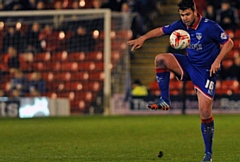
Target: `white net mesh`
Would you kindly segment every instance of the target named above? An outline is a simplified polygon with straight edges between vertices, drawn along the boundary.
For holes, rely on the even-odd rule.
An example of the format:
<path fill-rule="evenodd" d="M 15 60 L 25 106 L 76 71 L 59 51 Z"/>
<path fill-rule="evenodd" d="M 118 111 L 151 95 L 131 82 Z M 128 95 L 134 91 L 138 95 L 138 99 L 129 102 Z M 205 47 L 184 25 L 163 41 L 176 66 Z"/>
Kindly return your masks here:
<path fill-rule="evenodd" d="M 7 97 L 13 97 L 13 89 L 10 83 L 15 77 L 16 68 L 22 71 L 28 82 L 27 88 L 23 90 L 21 86 L 16 86 L 18 90 L 22 92 L 20 97 L 39 96 L 47 96 L 51 98 L 59 98 L 61 97 L 68 98 L 70 102 L 71 113 L 88 113 L 90 108 L 101 113 L 104 109 L 104 88 L 106 76 L 106 72 L 104 68 L 104 62 L 106 58 L 106 44 L 104 44 L 107 32 L 104 26 L 106 15 L 102 11 L 92 13 L 90 9 L 85 11 L 75 12 L 69 11 L 58 13 L 54 11 L 42 12 L 29 16 L 30 13 L 20 12 L 18 16 L 13 13 L 9 12 L 8 17 L 4 17 L 4 13 L 0 13 L 1 20 L 0 27 L 1 68 L 1 89 L 5 91 Z M 128 69 L 128 49 L 125 42 L 131 37 L 130 27 L 125 24 L 132 24 L 125 21 L 131 21 L 129 16 L 125 17 L 120 14 L 112 14 L 111 23 L 111 30 L 109 40 L 111 43 L 110 51 L 111 63 L 111 79 L 112 87 L 109 91 L 115 93 L 123 92 L 124 88 L 125 77 Z M 9 47 L 14 47 L 22 61 L 18 65 L 12 60 L 12 65 L 9 60 Z M 39 73 L 43 81 L 41 85 L 37 80 L 31 81 Z M 34 84 L 29 85 L 30 81 Z M 21 84 L 21 81 L 15 84 Z"/>

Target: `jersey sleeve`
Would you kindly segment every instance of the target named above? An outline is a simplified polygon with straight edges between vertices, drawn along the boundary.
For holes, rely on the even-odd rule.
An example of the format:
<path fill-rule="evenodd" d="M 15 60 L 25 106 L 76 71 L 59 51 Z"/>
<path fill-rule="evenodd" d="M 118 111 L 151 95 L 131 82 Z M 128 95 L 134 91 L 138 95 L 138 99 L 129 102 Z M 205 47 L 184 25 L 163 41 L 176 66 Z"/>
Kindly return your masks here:
<path fill-rule="evenodd" d="M 211 24 L 211 28 L 209 28 L 209 32 L 214 40 L 218 41 L 220 44 L 223 44 L 227 42 L 229 38 L 229 37 L 226 33 L 220 26 L 219 24 L 215 23 L 214 22 L 212 26 Z"/>
<path fill-rule="evenodd" d="M 173 24 L 167 25 L 162 27 L 162 30 L 165 35 L 169 35 L 175 30 L 179 29 L 180 28 L 179 23 L 179 21 L 176 21 L 172 23 Z"/>

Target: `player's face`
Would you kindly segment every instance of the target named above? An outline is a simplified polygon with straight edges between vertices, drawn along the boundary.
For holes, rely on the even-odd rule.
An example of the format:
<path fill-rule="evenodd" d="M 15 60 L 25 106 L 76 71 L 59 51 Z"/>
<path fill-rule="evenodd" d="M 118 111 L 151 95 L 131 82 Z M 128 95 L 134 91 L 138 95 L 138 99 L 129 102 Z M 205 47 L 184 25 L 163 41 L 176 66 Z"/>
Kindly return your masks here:
<path fill-rule="evenodd" d="M 190 26 L 193 24 L 194 24 L 196 16 L 196 14 L 193 10 L 189 8 L 190 9 L 183 10 L 179 10 L 179 14 L 181 19 L 185 25 Z"/>

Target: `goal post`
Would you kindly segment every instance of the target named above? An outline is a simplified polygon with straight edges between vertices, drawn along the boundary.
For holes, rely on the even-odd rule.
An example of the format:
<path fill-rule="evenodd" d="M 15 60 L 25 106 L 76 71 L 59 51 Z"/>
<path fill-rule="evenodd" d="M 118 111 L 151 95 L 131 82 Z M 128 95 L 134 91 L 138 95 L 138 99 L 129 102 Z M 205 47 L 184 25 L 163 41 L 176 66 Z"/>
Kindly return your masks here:
<path fill-rule="evenodd" d="M 63 97 L 68 98 L 73 105 L 72 109 L 72 113 L 92 113 L 95 111 L 102 111 L 103 114 L 107 115 L 111 114 L 110 104 L 113 93 L 123 93 L 126 79 L 125 79 L 128 67 L 128 49 L 125 42 L 131 37 L 130 27 L 123 26 L 123 21 L 126 22 L 126 15 L 125 17 L 120 13 L 114 13 L 109 10 L 111 9 L 82 9 L 78 10 L 55 10 L 33 11 L 0 12 L 0 29 L 3 34 L 1 36 L 1 52 L 4 56 L 7 51 L 3 51 L 4 39 L 9 26 L 13 26 L 24 35 L 36 21 L 37 22 L 42 25 L 52 25 L 55 31 L 45 37 L 47 40 L 40 40 L 41 51 L 36 52 L 28 51 L 21 44 L 26 37 L 20 39 L 17 46 L 21 46 L 21 54 L 31 53 L 32 56 L 24 55 L 28 66 L 23 70 L 28 78 L 32 72 L 39 70 L 43 73 L 43 77 L 47 80 L 47 87 L 52 85 L 50 93 L 47 89 L 43 95 L 53 98 Z M 69 66 L 65 65 L 68 58 L 73 56 L 67 47 L 67 39 L 76 34 L 71 29 L 66 31 L 64 29 L 69 27 L 73 20 L 75 24 L 73 25 L 85 23 L 85 28 L 90 31 L 95 40 L 93 51 L 78 51 L 79 57 L 74 58 L 69 62 L 76 63 Z M 73 77 L 75 73 L 86 74 L 82 79 Z M 68 82 L 72 81 L 76 83 L 75 87 L 71 87 Z M 58 73 L 64 74 L 63 81 L 60 81 L 60 74 L 58 78 Z M 131 18 L 129 15 L 128 20 L 128 24 L 131 24 Z M 94 56 L 94 52 L 101 55 L 98 60 L 98 55 Z M 88 42 L 88 40 L 77 43 L 83 44 Z M 11 92 L 7 87 L 3 87 L 7 91 Z M 52 39 L 50 43 L 47 42 L 50 37 Z M 102 71 L 101 68 L 97 66 L 103 64 Z M 98 75 L 101 71 L 104 75 Z M 41 59 L 41 58 L 44 53 L 45 57 Z M 53 39 L 56 34 L 56 40 Z M 93 81 L 90 80 L 93 75 Z M 5 81 L 6 85 L 8 82 L 6 79 Z M 74 15 L 74 19 L 70 18 Z M 57 56 L 60 52 L 61 56 Z M 56 62 L 54 65 L 51 63 Z M 97 77 L 101 80 L 100 82 Z"/>

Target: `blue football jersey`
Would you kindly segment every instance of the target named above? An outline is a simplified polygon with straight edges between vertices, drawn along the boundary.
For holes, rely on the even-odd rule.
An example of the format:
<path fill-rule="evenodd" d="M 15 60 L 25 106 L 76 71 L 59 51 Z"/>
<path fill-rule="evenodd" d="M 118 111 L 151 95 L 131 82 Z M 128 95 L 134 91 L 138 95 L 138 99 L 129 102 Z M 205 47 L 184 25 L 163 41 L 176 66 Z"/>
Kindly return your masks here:
<path fill-rule="evenodd" d="M 190 41 L 190 46 L 185 50 L 187 50 L 189 62 L 198 67 L 208 68 L 209 69 L 216 58 L 220 52 L 220 44 L 223 44 L 228 41 L 229 37 L 221 27 L 215 22 L 211 20 L 202 17 L 199 14 L 200 18 L 198 21 L 193 27 L 189 27 L 184 24 L 181 20 L 176 21 L 169 25 L 167 25 L 162 28 L 164 34 L 169 35 L 175 30 L 180 29 L 182 29 L 188 32 L 190 36 L 191 40 Z"/>

